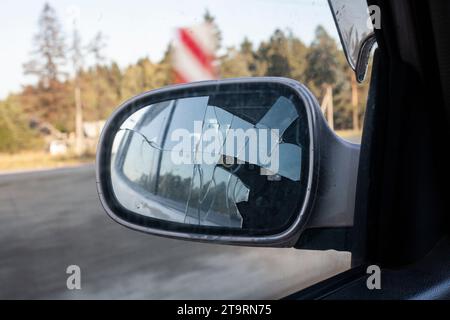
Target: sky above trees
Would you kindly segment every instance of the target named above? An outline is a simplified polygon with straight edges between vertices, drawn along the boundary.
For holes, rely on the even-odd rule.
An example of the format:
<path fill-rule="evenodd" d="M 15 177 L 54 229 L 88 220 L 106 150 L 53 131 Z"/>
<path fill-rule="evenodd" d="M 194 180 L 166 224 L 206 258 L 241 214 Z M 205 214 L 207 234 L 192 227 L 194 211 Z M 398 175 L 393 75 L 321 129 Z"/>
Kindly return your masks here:
<path fill-rule="evenodd" d="M 161 57 L 153 59 L 149 53 L 147 42 L 143 41 L 136 48 L 137 59 L 122 64 L 108 55 L 110 39 L 102 30 L 94 29 L 93 37 L 83 37 L 81 18 L 74 19 L 78 14 L 72 15 L 71 23 L 64 23 L 53 6 L 44 4 L 39 13 L 34 31 L 30 41 L 28 54 L 21 62 L 21 73 L 31 77 L 35 81 L 21 87 L 17 92 L 0 100 L 0 152 L 16 152 L 30 148 L 41 148 L 46 145 L 42 143 L 47 135 L 33 124 L 47 124 L 60 133 L 70 134 L 82 126 L 83 121 L 101 121 L 107 118 L 120 103 L 140 93 L 174 83 L 173 54 L 169 36 L 164 44 Z M 327 92 L 332 92 L 335 129 L 357 128 L 363 112 L 369 83 L 357 85 L 337 39 L 321 24 L 315 25 L 311 39 L 307 42 L 298 36 L 292 28 L 274 28 L 262 39 L 252 38 L 241 30 L 239 34 L 241 38 L 231 45 L 226 41 L 226 31 L 212 11 L 204 9 L 196 23 L 208 21 L 216 27 L 217 47 L 215 70 L 219 78 L 278 76 L 295 79 L 306 85 L 321 102 Z M 75 7 L 72 12 L 79 12 Z M 125 20 L 124 25 L 131 20 Z"/>
<path fill-rule="evenodd" d="M 163 1 L 147 0 L 130 0 L 125 2 L 117 0 L 57 0 L 50 3 L 55 9 L 61 23 L 62 31 L 67 38 L 71 37 L 72 17 L 78 14 L 80 37 L 85 43 L 94 38 L 98 32 L 102 32 L 107 39 L 107 46 L 105 50 L 105 57 L 108 62 L 115 61 L 123 68 L 143 57 L 148 57 L 155 62 L 160 60 L 173 36 L 173 32 L 176 27 L 193 25 L 202 21 L 204 12 L 206 8 L 214 15 L 222 33 L 222 51 L 231 46 L 238 46 L 246 36 L 254 45 L 270 37 L 275 29 L 285 30 L 288 28 L 308 46 L 313 39 L 316 26 L 321 24 L 333 38 L 337 39 L 337 35 L 332 17 L 326 0 L 251 0 L 243 1 L 233 0 L 215 1 L 199 0 L 183 1 L 167 0 Z M 35 78 L 24 74 L 23 63 L 29 61 L 33 38 L 37 32 L 39 15 L 45 5 L 45 0 L 15 0 L 2 2 L 0 36 L 3 42 L 0 64 L 0 99 L 5 98 L 10 91 L 17 91 L 25 84 L 35 83 Z M 93 59 L 86 62 L 92 65 L 96 62 Z"/>

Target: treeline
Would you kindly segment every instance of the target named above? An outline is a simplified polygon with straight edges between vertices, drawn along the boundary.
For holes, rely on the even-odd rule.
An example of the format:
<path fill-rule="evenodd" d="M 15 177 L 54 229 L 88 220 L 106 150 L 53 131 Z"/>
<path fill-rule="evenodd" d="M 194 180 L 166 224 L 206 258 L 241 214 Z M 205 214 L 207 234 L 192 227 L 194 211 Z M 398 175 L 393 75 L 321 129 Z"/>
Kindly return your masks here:
<path fill-rule="evenodd" d="M 46 4 L 40 16 L 39 27 L 35 37 L 32 57 L 24 66 L 24 73 L 37 76 L 37 84 L 25 86 L 20 93 L 11 95 L 4 101 L 0 102 L 0 152 L 12 152 L 35 147 L 42 149 L 41 134 L 29 126 L 37 121 L 49 123 L 61 132 L 69 133 L 75 131 L 75 90 L 80 89 L 84 121 L 93 121 L 105 119 L 123 101 L 139 93 L 173 83 L 174 79 L 171 67 L 171 50 L 169 45 L 162 60 L 157 63 L 145 57 L 123 69 L 114 62 L 107 63 L 103 53 L 107 43 L 105 37 L 100 33 L 85 46 L 75 26 L 70 39 L 65 38 L 55 12 L 50 5 Z M 348 129 L 354 126 L 352 102 L 352 74 L 343 55 L 336 42 L 323 27 L 317 26 L 314 40 L 309 47 L 289 31 L 275 30 L 268 40 L 256 45 L 246 38 L 239 46 L 223 50 L 217 61 L 218 74 L 222 78 L 249 76 L 280 76 L 292 78 L 306 84 L 321 102 L 326 86 L 333 86 L 335 111 L 334 118 L 336 129 Z M 367 94 L 367 85 L 357 85 L 359 110 L 358 119 L 361 117 Z M 207 12 L 204 18 L 214 24 L 214 18 Z M 86 67 L 85 63 L 89 58 L 92 62 L 90 67 Z M 221 37 L 218 27 L 217 38 Z M 353 86 L 353 98 L 356 92 Z"/>

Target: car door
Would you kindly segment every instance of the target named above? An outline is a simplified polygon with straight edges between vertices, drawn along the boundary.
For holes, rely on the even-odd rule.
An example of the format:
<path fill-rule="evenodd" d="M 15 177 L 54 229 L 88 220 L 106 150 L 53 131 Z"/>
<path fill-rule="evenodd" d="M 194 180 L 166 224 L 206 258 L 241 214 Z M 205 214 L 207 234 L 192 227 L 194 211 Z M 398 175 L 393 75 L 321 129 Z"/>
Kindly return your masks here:
<path fill-rule="evenodd" d="M 439 144 L 448 134 L 447 110 L 448 102 L 445 98 L 448 86 L 442 76 L 447 70 L 437 67 L 443 60 L 442 45 L 446 42 L 436 30 L 442 30 L 442 21 L 436 20 L 437 11 L 446 16 L 450 12 L 443 7 L 443 3 L 406 1 L 391 3 L 383 1 L 369 1 L 369 5 L 377 5 L 383 13 L 383 28 L 375 31 L 379 48 L 375 56 L 372 91 L 368 106 L 362 146 L 358 185 L 356 226 L 368 232 L 357 231 L 354 246 L 359 261 L 381 266 L 381 290 L 366 290 L 374 280 L 375 269 L 366 267 L 353 270 L 290 297 L 295 298 L 354 299 L 448 299 L 448 273 L 445 267 L 448 263 L 448 228 L 447 201 L 443 199 L 441 184 L 449 172 L 441 160 Z M 406 32 L 412 41 L 403 41 L 402 32 Z"/>
<path fill-rule="evenodd" d="M 340 71 L 335 62 L 345 57 L 323 27 L 316 28 L 316 37 L 307 54 L 308 68 L 325 63 L 324 57 L 329 60 L 323 75 L 311 69 L 305 71 L 305 79 L 310 77 L 309 87 L 290 79 L 270 77 L 281 71 L 279 61 L 297 42 L 285 38 L 282 31 L 276 30 L 271 40 L 278 49 L 265 53 L 263 44 L 260 54 L 268 54 L 273 63 L 261 78 L 244 78 L 197 82 L 159 89 L 139 95 L 122 104 L 109 119 L 102 134 L 97 155 L 97 184 L 101 202 L 108 215 L 115 221 L 134 230 L 165 237 L 203 242 L 257 246 L 290 247 L 309 250 L 298 252 L 309 257 L 301 263 L 306 267 L 314 260 L 313 256 L 322 256 L 331 261 L 336 257 L 348 255 L 352 250 L 355 216 L 355 199 L 359 162 L 360 146 L 337 136 L 333 131 L 335 118 L 337 128 L 344 126 L 342 119 L 334 114 L 333 78 L 343 77 L 340 81 L 347 81 L 348 88 L 336 86 L 336 94 L 353 93 L 353 126 L 357 131 L 360 114 L 358 99 L 359 90 L 368 95 L 368 84 L 358 86 L 357 81 L 362 82 L 371 63 L 367 40 L 373 45 L 373 30 L 367 26 L 370 19 L 365 3 L 359 3 L 355 10 L 363 16 L 362 28 L 345 38 L 346 29 L 336 18 L 342 39 L 362 44 L 356 47 L 344 46 L 350 64 L 352 55 L 361 57 L 353 65 L 356 75 L 347 67 Z M 266 128 L 277 130 L 278 141 L 270 149 L 280 155 L 275 168 L 266 165 L 258 158 L 251 159 L 260 149 L 252 148 L 250 131 L 256 129 L 255 138 Z M 211 129 L 225 135 L 220 139 L 218 157 L 208 164 L 204 158 L 211 145 L 203 146 Z M 227 145 L 235 130 L 245 132 L 246 142 L 237 147 Z M 174 143 L 171 138 L 186 135 L 186 142 Z M 175 48 L 183 45 L 186 36 L 182 30 L 181 37 Z M 176 64 L 178 72 L 186 72 L 180 78 L 185 79 L 187 70 Z M 322 95 L 322 107 L 318 103 L 314 91 Z M 173 56 L 177 59 L 183 54 L 181 50 Z M 357 266 L 359 257 L 355 256 L 353 260 Z M 151 132 L 165 132 L 162 136 Z M 335 250 L 321 253 L 320 250 Z"/>

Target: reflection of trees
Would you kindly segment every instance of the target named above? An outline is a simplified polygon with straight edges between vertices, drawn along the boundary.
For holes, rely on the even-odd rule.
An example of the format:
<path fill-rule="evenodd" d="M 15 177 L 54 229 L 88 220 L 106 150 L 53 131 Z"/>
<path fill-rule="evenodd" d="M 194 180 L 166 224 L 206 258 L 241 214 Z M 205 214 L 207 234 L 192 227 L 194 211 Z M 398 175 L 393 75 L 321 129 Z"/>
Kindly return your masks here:
<path fill-rule="evenodd" d="M 142 187 L 146 190 L 151 190 L 151 184 L 152 186 L 149 175 L 143 173 L 137 181 L 135 181 L 138 185 Z"/>
<path fill-rule="evenodd" d="M 215 186 L 211 180 L 202 186 L 192 186 L 192 192 L 191 187 L 192 178 L 187 178 L 183 179 L 179 176 L 171 173 L 167 173 L 159 177 L 159 183 L 157 187 L 157 194 L 162 197 L 166 198 L 185 204 L 189 202 L 189 206 L 193 208 L 200 208 L 204 213 L 211 209 L 217 212 L 226 213 L 228 212 L 226 196 L 227 195 L 226 188 L 227 190 L 226 183 L 222 182 Z"/>
<path fill-rule="evenodd" d="M 191 183 L 191 178 L 187 178 L 183 179 L 179 176 L 171 173 L 163 174 L 159 179 L 159 183 L 157 187 L 157 191 L 158 195 L 180 202 L 186 202 L 189 195 L 189 191 Z"/>

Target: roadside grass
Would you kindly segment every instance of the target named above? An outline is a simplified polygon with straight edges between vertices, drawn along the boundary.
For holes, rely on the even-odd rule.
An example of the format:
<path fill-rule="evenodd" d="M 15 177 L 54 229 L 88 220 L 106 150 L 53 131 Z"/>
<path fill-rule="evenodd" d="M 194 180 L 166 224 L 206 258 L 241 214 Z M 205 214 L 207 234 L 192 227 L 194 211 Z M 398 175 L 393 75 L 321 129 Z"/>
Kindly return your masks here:
<path fill-rule="evenodd" d="M 24 170 L 35 170 L 59 168 L 84 164 L 93 163 L 95 160 L 95 152 L 88 152 L 79 157 L 74 154 L 61 155 L 57 156 L 53 156 L 43 151 L 25 151 L 15 154 L 8 154 L 0 153 L 0 173 L 19 171 Z"/>
<path fill-rule="evenodd" d="M 353 130 L 340 130 L 336 131 L 336 133 L 339 137 L 346 139 L 349 139 L 357 137 L 361 137 L 362 133 L 361 131 Z"/>

